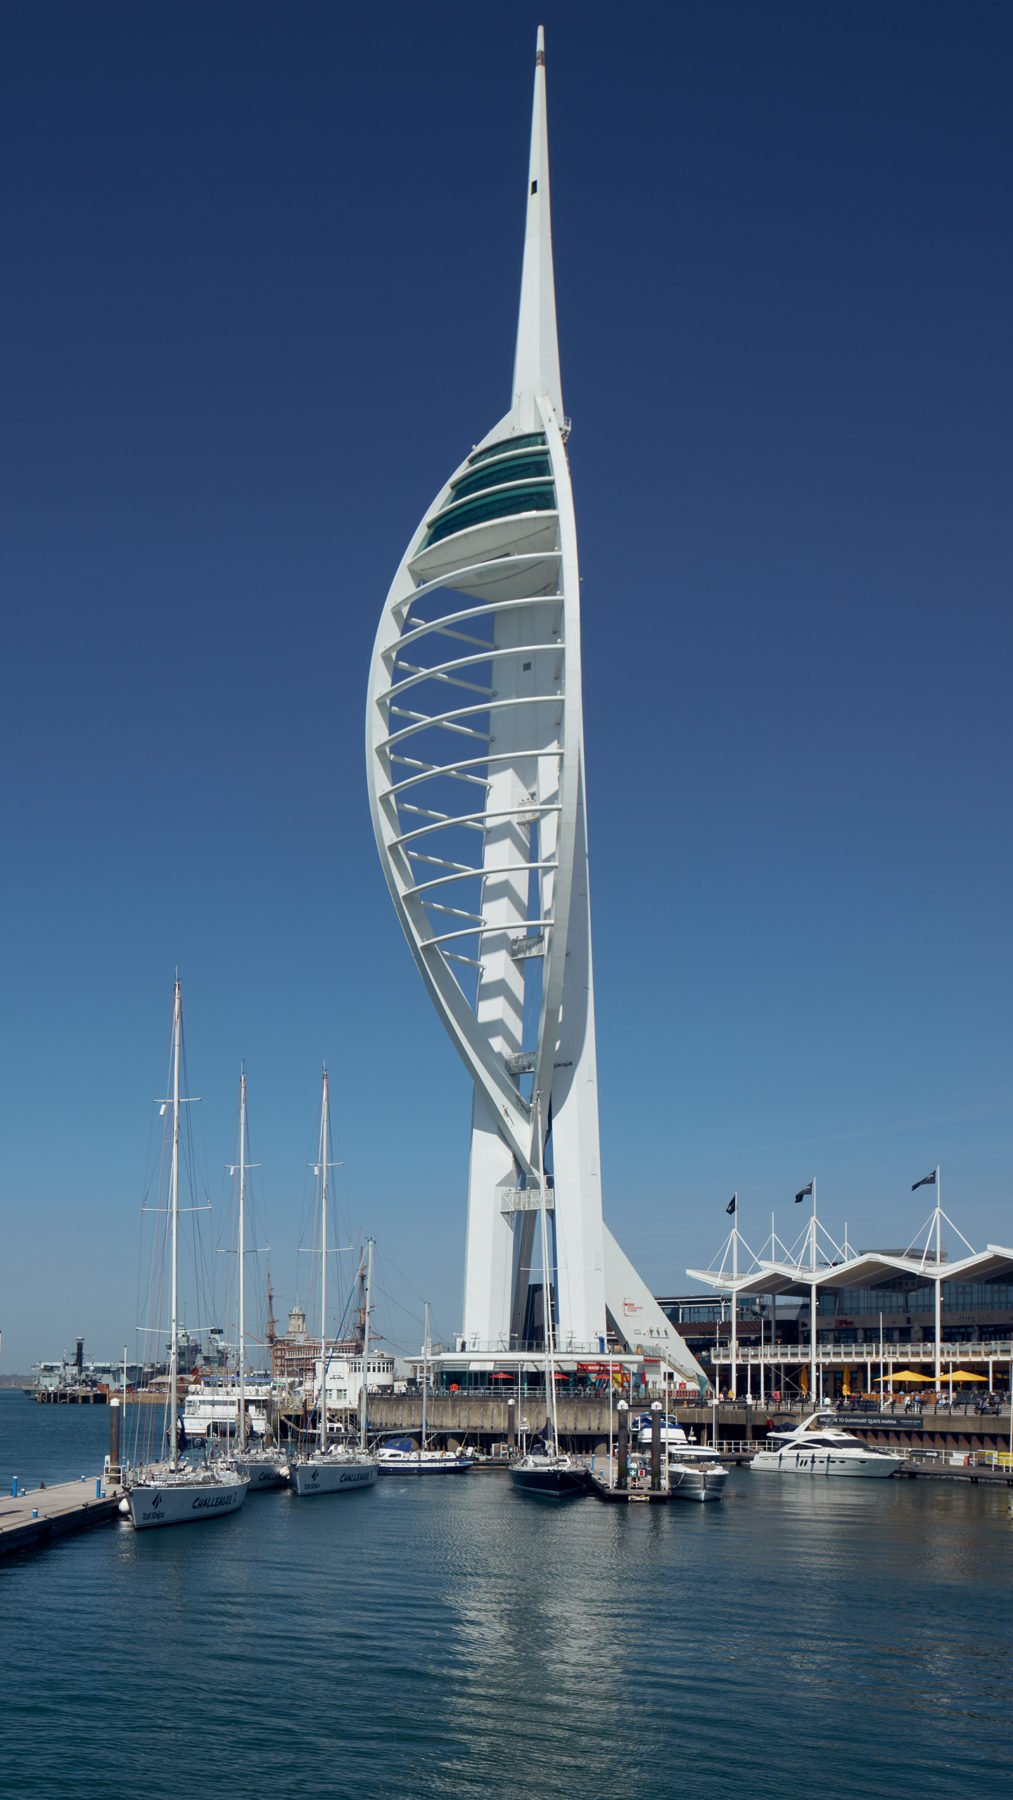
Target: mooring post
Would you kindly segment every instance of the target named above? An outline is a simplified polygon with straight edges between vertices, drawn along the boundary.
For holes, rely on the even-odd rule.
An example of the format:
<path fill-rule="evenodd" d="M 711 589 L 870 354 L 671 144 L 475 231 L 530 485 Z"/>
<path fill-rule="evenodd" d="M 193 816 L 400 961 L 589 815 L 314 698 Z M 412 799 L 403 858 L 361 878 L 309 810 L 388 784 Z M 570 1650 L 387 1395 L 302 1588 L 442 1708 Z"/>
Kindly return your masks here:
<path fill-rule="evenodd" d="M 617 1488 L 625 1490 L 628 1484 L 628 1403 L 622 1400 L 618 1404 L 619 1421 L 618 1426 L 617 1463 Z"/>
<path fill-rule="evenodd" d="M 120 1464 L 120 1416 L 121 1402 L 117 1396 L 113 1396 L 109 1403 L 109 1421 L 110 1425 L 109 1446 L 109 1482 L 119 1484 L 121 1475 Z"/>
<path fill-rule="evenodd" d="M 507 1415 L 508 1421 L 507 1432 L 508 1452 L 512 1456 L 516 1449 L 516 1402 L 514 1397 L 509 1397 L 507 1401 Z"/>
<path fill-rule="evenodd" d="M 652 1491 L 659 1492 L 661 1485 L 661 1441 L 662 1409 L 660 1401 L 654 1401 L 651 1408 L 652 1418 L 652 1426 L 650 1460 L 650 1485 Z"/>

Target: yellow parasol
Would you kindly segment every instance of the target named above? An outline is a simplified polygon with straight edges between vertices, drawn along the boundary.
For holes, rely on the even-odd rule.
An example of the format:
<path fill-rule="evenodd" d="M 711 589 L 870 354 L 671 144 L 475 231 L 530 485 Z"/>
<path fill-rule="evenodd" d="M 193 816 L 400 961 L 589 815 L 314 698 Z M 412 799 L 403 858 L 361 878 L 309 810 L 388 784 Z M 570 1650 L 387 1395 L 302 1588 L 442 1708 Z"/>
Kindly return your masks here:
<path fill-rule="evenodd" d="M 943 1381 L 961 1382 L 982 1383 L 988 1379 L 984 1376 L 959 1370 L 950 1372 L 943 1372 Z"/>
<path fill-rule="evenodd" d="M 892 1376 L 886 1374 L 876 1379 L 885 1384 L 892 1380 L 896 1382 L 913 1382 L 924 1383 L 928 1378 L 925 1372 L 920 1373 L 910 1370 L 893 1371 Z"/>

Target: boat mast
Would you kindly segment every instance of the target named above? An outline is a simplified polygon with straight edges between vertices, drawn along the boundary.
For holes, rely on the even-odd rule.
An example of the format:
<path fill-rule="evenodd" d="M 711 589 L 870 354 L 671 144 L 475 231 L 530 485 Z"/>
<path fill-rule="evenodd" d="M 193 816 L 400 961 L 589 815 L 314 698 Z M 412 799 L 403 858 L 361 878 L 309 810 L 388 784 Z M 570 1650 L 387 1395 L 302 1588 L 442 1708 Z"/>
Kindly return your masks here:
<path fill-rule="evenodd" d="M 329 1130 L 329 1097 L 328 1074 L 325 1066 L 323 1073 L 319 1160 L 318 1170 L 321 1180 L 321 1377 L 319 1401 L 319 1429 L 320 1451 L 325 1452 L 327 1445 L 326 1398 L 326 1309 L 327 1287 L 326 1278 L 327 1256 L 327 1185 Z"/>
<path fill-rule="evenodd" d="M 239 1373 L 238 1428 L 238 1444 L 241 1452 L 245 1449 L 246 1437 L 245 1382 L 245 1213 L 246 1157 L 246 1086 L 245 1063 L 241 1069 L 240 1099 L 239 1230 L 238 1254 L 239 1258 Z"/>
<path fill-rule="evenodd" d="M 429 1303 L 425 1300 L 424 1307 L 423 1379 L 422 1398 L 420 1455 L 426 1448 L 427 1414 L 427 1397 L 429 1381 L 430 1353 L 430 1322 Z"/>
<path fill-rule="evenodd" d="M 173 1072 L 170 1200 L 171 1216 L 171 1280 L 170 1373 L 169 1392 L 171 1409 L 170 1466 L 176 1468 L 178 1461 L 177 1427 L 178 1385 L 178 1246 L 179 1186 L 181 1007 L 181 984 L 177 973 L 174 988 L 173 1024 Z"/>
<path fill-rule="evenodd" d="M 542 1126 L 541 1091 L 535 1094 L 537 1167 L 539 1180 L 539 1207 L 543 1288 L 543 1322 L 545 1357 L 545 1377 L 548 1421 L 550 1425 L 553 1457 L 558 1455 L 558 1430 L 554 1362 L 554 1329 L 552 1307 L 552 1287 L 549 1254 L 549 1240 L 547 1220 L 547 1200 L 544 1161 L 544 1139 Z"/>
<path fill-rule="evenodd" d="M 370 1238 L 367 1243 L 366 1278 L 362 1360 L 362 1378 L 360 1390 L 360 1416 L 359 1420 L 360 1440 L 360 1448 L 364 1451 L 366 1447 L 367 1419 L 367 1388 L 371 1301 L 372 1269 L 374 1241 Z"/>

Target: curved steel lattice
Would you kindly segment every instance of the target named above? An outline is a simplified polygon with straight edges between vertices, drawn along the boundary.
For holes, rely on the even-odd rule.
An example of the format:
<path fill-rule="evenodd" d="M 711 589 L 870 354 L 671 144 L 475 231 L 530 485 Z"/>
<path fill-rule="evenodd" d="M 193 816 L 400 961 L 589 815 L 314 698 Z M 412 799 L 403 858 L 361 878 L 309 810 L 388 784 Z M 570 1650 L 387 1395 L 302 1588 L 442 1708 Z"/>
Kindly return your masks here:
<path fill-rule="evenodd" d="M 580 682 L 577 554 L 571 488 L 561 427 L 549 396 L 533 399 L 539 430 L 523 430 L 515 409 L 457 469 L 419 525 L 388 594 L 373 659 L 370 712 L 369 779 L 375 829 L 394 902 L 425 979 L 475 1079 L 485 1090 L 521 1168 L 534 1180 L 533 1091 L 550 1092 L 562 994 L 580 769 Z M 516 479 L 518 461 L 530 462 L 537 451 L 539 484 Z"/>

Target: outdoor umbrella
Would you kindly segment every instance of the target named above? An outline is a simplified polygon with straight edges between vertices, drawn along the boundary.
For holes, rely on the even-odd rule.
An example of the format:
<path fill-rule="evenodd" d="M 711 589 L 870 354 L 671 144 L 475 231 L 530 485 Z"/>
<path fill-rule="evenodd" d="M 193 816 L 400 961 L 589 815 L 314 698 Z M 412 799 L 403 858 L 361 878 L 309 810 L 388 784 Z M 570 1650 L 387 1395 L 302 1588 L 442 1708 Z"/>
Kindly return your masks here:
<path fill-rule="evenodd" d="M 948 1380 L 954 1382 L 967 1382 L 978 1383 L 985 1382 L 987 1378 L 983 1376 L 959 1370 L 948 1373 L 944 1373 L 944 1380 Z"/>
<path fill-rule="evenodd" d="M 924 1382 L 927 1378 L 926 1373 L 909 1370 L 894 1371 L 892 1376 L 893 1381 L 910 1382 Z M 885 1383 L 889 1381 L 891 1377 L 885 1376 L 876 1379 Z"/>

